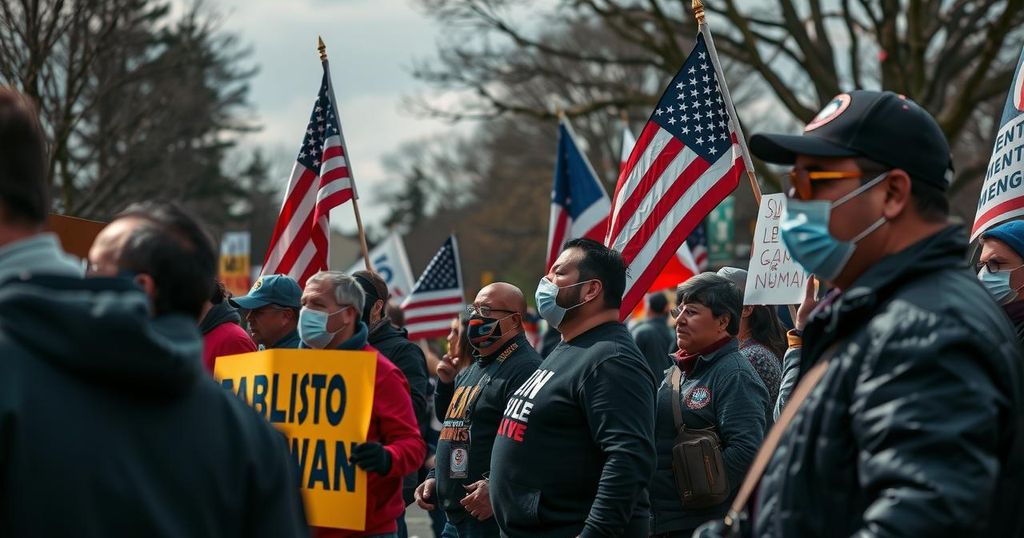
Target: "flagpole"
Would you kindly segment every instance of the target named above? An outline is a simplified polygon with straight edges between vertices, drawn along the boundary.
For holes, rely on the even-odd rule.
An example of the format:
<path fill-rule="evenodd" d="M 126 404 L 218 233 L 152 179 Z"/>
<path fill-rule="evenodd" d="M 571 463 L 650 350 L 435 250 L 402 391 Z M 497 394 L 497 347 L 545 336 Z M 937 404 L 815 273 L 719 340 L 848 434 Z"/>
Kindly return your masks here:
<path fill-rule="evenodd" d="M 705 37 L 706 43 L 716 75 L 718 79 L 721 91 L 726 102 L 725 104 L 733 120 L 747 174 L 755 199 L 756 204 L 760 206 L 762 193 L 754 172 L 753 166 L 749 156 L 749 150 L 730 94 L 727 85 L 726 80 L 718 61 L 718 56 L 710 29 L 706 23 L 704 7 L 702 0 L 692 0 L 692 9 L 698 24 L 698 29 Z"/>
<path fill-rule="evenodd" d="M 351 156 L 344 138 L 343 132 L 340 128 L 340 110 L 334 92 L 332 79 L 330 75 L 329 66 L 325 44 L 319 35 L 317 47 L 320 59 L 328 76 L 329 93 L 335 112 L 338 116 L 339 124 L 339 135 L 344 153 L 353 192 L 352 203 L 363 257 L 366 270 L 370 272 L 374 272 L 370 259 L 364 230 L 358 205 L 358 193 L 354 179 L 351 160 Z"/>

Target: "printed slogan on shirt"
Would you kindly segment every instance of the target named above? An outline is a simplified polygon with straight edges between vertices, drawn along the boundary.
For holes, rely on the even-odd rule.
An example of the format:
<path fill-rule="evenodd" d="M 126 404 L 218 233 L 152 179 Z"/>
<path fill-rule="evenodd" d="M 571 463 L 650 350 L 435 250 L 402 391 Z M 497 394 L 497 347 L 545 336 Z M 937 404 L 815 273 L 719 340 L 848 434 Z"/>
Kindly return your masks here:
<path fill-rule="evenodd" d="M 366 441 L 372 408 L 376 361 L 374 353 L 360 351 L 284 350 L 277 349 L 217 358 L 214 377 L 229 391 L 241 398 L 285 435 L 295 462 L 308 520 L 312 526 L 360 530 L 364 528 L 367 497 L 366 473 L 349 462 L 352 447 Z"/>

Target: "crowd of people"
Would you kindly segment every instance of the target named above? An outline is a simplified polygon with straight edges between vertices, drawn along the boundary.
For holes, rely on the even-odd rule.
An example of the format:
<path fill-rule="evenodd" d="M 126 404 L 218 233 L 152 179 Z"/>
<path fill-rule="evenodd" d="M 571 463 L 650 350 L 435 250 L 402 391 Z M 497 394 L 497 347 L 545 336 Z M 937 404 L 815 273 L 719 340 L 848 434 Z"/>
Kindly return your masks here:
<path fill-rule="evenodd" d="M 764 161 L 793 166 L 781 236 L 793 258 L 813 275 L 790 327 L 774 306 L 744 305 L 745 270 L 733 267 L 696 275 L 673 291 L 648 295 L 646 318 L 627 327 L 618 317 L 627 277 L 620 253 L 588 239 L 570 240 L 534 292 L 535 316 L 522 289 L 503 281 L 484 286 L 452 324 L 446 348 L 437 351 L 409 340 L 383 278 L 372 272 L 321 271 L 302 284 L 283 274 L 260 277 L 245 296 L 228 296 L 216 280 L 217 252 L 198 220 L 173 203 L 143 202 L 124 209 L 97 236 L 84 265 L 64 253 L 55 235 L 42 231 L 50 205 L 44 165 L 46 146 L 32 102 L 11 89 L 0 89 L 0 534 L 12 536 L 272 536 L 405 537 L 405 510 L 413 503 L 430 512 L 438 535 L 444 538 L 912 536 L 1024 536 L 1024 513 L 1017 490 L 1024 482 L 1024 292 L 1024 221 L 1007 222 L 984 233 L 975 273 L 968 268 L 966 234 L 948 221 L 948 180 L 954 164 L 936 120 L 910 100 L 890 92 L 850 91 L 798 135 L 754 135 L 750 149 Z M 351 449 L 350 461 L 368 473 L 365 531 L 308 527 L 293 460 L 283 435 L 211 377 L 217 357 L 275 347 L 371 351 L 376 357 L 374 396 L 367 440 Z M 550 328 L 542 340 L 535 332 L 538 315 Z"/>

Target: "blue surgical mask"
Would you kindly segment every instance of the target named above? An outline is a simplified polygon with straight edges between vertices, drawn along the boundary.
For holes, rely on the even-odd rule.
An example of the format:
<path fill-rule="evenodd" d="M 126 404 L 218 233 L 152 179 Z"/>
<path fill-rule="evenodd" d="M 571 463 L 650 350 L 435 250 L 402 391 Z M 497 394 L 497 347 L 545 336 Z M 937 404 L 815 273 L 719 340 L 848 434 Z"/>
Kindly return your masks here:
<path fill-rule="evenodd" d="M 983 267 L 978 274 L 978 278 L 984 286 L 989 292 L 1001 305 L 1005 305 L 1017 298 L 1019 290 L 1015 290 L 1011 287 L 1010 282 L 1011 273 L 1020 267 L 1008 270 L 993 273 L 989 271 L 988 267 Z"/>
<path fill-rule="evenodd" d="M 884 215 L 850 241 L 841 241 L 830 235 L 829 228 L 830 215 L 832 210 L 875 186 L 887 176 L 887 171 L 832 203 L 821 200 L 805 201 L 791 198 L 786 200 L 786 206 L 781 214 L 780 227 L 781 237 L 791 257 L 806 270 L 819 278 L 830 282 L 837 278 L 854 253 L 857 243 L 883 225 L 887 220 Z"/>
<path fill-rule="evenodd" d="M 334 312 L 329 313 L 311 309 L 306 307 L 302 307 L 299 315 L 298 330 L 300 338 L 305 344 L 314 349 L 322 349 L 326 347 L 340 330 L 332 332 L 328 331 L 326 327 L 330 316 L 339 313 L 350 306 L 347 305 Z"/>
<path fill-rule="evenodd" d="M 546 320 L 551 327 L 557 329 L 561 323 L 567 311 L 580 306 L 586 302 L 583 302 L 566 308 L 557 304 L 557 295 L 560 289 L 565 289 L 580 285 L 590 281 L 590 280 L 580 282 L 560 288 L 552 282 L 545 276 L 540 281 L 535 294 L 535 298 L 538 312 L 542 318 Z"/>

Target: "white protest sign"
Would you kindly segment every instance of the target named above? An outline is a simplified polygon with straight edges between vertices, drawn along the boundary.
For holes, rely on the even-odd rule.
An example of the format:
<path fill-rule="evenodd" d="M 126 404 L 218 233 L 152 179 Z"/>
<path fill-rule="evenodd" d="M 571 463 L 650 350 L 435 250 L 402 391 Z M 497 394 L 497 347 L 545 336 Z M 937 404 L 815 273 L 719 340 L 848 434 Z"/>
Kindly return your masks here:
<path fill-rule="evenodd" d="M 387 285 L 394 301 L 399 304 L 411 291 L 414 282 L 402 239 L 397 233 L 393 233 L 389 237 L 370 252 L 369 256 L 375 271 L 380 275 Z M 361 270 L 366 270 L 362 257 L 348 270 L 348 274 Z"/>
<path fill-rule="evenodd" d="M 767 194 L 762 197 L 757 220 L 745 288 L 744 305 L 772 305 L 797 304 L 801 302 L 808 273 L 792 259 L 781 238 L 779 223 L 786 201 L 785 194 Z"/>

